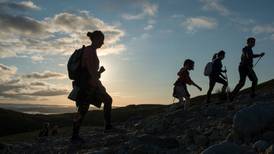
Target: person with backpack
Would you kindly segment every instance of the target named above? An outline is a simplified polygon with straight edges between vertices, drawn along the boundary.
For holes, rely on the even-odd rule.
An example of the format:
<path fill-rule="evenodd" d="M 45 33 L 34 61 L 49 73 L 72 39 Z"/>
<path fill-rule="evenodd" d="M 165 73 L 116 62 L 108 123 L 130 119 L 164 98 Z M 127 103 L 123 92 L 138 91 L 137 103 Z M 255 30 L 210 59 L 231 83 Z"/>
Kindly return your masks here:
<path fill-rule="evenodd" d="M 196 84 L 196 83 L 192 81 L 189 75 L 189 70 L 193 70 L 194 68 L 194 61 L 190 59 L 186 59 L 183 66 L 177 74 L 178 76 L 178 78 L 174 84 L 173 95 L 174 97 L 179 99 L 179 103 L 183 103 L 184 107 L 184 110 L 186 110 L 188 105 L 189 105 L 190 101 L 190 95 L 187 88 L 187 84 L 189 85 L 193 85 L 199 89 L 201 92 L 202 88 L 201 87 Z M 184 100 L 185 98 L 185 102 Z"/>
<path fill-rule="evenodd" d="M 222 94 L 224 94 L 228 85 L 227 80 L 226 82 L 226 77 L 222 74 L 223 72 L 226 73 L 226 70 L 222 70 L 223 64 L 222 66 L 222 61 L 225 57 L 225 52 L 222 50 L 215 54 L 214 55 L 212 61 L 212 69 L 210 74 L 209 75 L 209 88 L 207 94 L 207 98 L 206 103 L 210 103 L 210 99 L 212 91 L 216 83 L 216 82 L 222 84 L 223 84 L 222 90 Z"/>
<path fill-rule="evenodd" d="M 105 88 L 102 84 L 100 80 L 101 73 L 105 71 L 104 67 L 99 68 L 99 64 L 100 62 L 98 58 L 96 49 L 100 48 L 104 43 L 104 34 L 100 31 L 95 31 L 93 32 L 88 32 L 87 35 L 91 40 L 92 44 L 84 48 L 81 54 L 80 61 L 79 72 L 79 76 L 75 79 L 74 84 L 79 87 L 79 91 L 76 98 L 76 105 L 78 109 L 77 113 L 74 118 L 73 125 L 73 130 L 72 134 L 71 141 L 77 141 L 84 142 L 84 140 L 79 136 L 79 132 L 81 124 L 85 116 L 88 111 L 90 104 L 94 105 L 99 108 L 103 102 L 104 104 L 104 108 L 105 130 L 110 130 L 113 128 L 111 124 L 112 97 L 107 93 Z"/>
<path fill-rule="evenodd" d="M 252 49 L 255 45 L 256 39 L 253 37 L 251 37 L 247 39 L 247 44 L 242 50 L 241 61 L 238 68 L 239 72 L 240 78 L 239 82 L 234 89 L 230 94 L 230 101 L 233 101 L 234 97 L 237 95 L 241 88 L 245 85 L 246 77 L 248 77 L 251 82 L 252 80 L 252 84 L 250 97 L 253 98 L 256 96 L 255 91 L 258 81 L 256 74 L 253 69 L 253 58 L 263 57 L 265 53 L 263 52 L 260 54 L 254 54 Z"/>

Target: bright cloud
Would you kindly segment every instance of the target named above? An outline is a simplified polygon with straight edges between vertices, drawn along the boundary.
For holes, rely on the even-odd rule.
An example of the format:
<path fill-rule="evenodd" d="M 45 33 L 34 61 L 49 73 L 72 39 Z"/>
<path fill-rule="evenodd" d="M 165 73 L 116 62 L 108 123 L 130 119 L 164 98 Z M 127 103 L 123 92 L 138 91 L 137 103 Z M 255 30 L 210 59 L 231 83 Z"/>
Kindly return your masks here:
<path fill-rule="evenodd" d="M 18 54 L 33 54 L 32 60 L 42 60 L 42 55 L 66 54 L 70 54 L 74 49 L 78 48 L 83 44 L 90 44 L 90 40 L 86 36 L 87 31 L 101 30 L 105 35 L 105 45 L 102 55 L 115 54 L 119 54 L 126 49 L 124 45 L 119 42 L 124 35 L 124 31 L 115 26 L 106 23 L 98 18 L 92 16 L 86 11 L 82 11 L 76 14 L 65 12 L 57 14 L 52 17 L 48 17 L 42 20 L 37 20 L 33 18 L 22 15 L 14 15 L 8 12 L 0 12 L 0 19 L 1 28 L 0 33 L 0 57 L 12 57 Z M 38 7 L 29 1 L 20 2 L 20 5 L 30 8 L 36 8 Z M 6 4 L 3 1 L 0 6 Z M 15 9 L 15 7 L 8 7 L 11 8 Z"/>
<path fill-rule="evenodd" d="M 218 25 L 216 20 L 212 18 L 204 17 L 189 17 L 191 18 L 187 18 L 182 24 L 183 27 L 189 32 L 195 32 L 200 29 L 212 29 L 216 27 L 218 26 L 216 25 Z"/>
<path fill-rule="evenodd" d="M 200 0 L 204 5 L 203 4 L 203 9 L 206 10 L 208 10 L 215 11 L 224 16 L 227 16 L 231 14 L 230 10 L 228 10 L 225 6 L 221 4 L 220 0 Z"/>
<path fill-rule="evenodd" d="M 31 1 L 23 1 L 17 4 L 20 6 L 21 5 L 23 7 L 28 8 L 32 10 L 41 10 L 39 9 L 41 8 L 36 5 Z"/>
<path fill-rule="evenodd" d="M 37 55 L 33 56 L 31 58 L 33 62 L 42 61 L 44 60 L 44 57 Z"/>
<path fill-rule="evenodd" d="M 0 83 L 6 82 L 7 81 L 13 76 L 16 74 L 17 68 L 13 66 L 7 66 L 3 64 L 0 64 L 0 75 L 1 73 Z"/>
<path fill-rule="evenodd" d="M 274 26 L 272 25 L 259 25 L 255 26 L 252 30 L 252 32 L 256 34 L 267 33 L 274 33 Z"/>
<path fill-rule="evenodd" d="M 158 11 L 158 5 L 156 4 L 154 4 L 147 2 L 144 1 L 142 4 L 142 9 L 140 13 L 136 14 L 123 14 L 122 17 L 123 18 L 127 20 L 137 20 L 144 19 L 146 17 L 151 17 L 155 16 Z"/>
<path fill-rule="evenodd" d="M 33 3 L 32 1 L 26 1 L 18 2 L 14 2 L 2 1 L 4 2 L 0 2 L 0 10 L 9 12 L 10 11 L 16 10 L 17 11 L 33 11 L 40 10 L 41 8 Z"/>
<path fill-rule="evenodd" d="M 37 72 L 34 72 L 30 74 L 23 75 L 22 77 L 26 79 L 53 79 L 51 78 L 58 79 L 62 79 L 66 78 L 66 75 L 61 73 L 48 71 L 45 71 L 41 73 Z"/>
<path fill-rule="evenodd" d="M 3 64 L 0 64 L 0 73 L 2 74 L 0 80 L 0 93 L 1 99 L 25 100 L 36 100 L 41 98 L 45 96 L 51 96 L 64 95 L 68 94 L 68 89 L 61 85 L 54 85 L 44 81 L 38 81 L 38 79 L 53 79 L 59 78 L 64 76 L 65 75 L 60 73 L 54 72 L 46 71 L 43 73 L 39 73 L 35 72 L 30 74 L 20 75 L 17 74 L 17 68 L 13 66 L 7 66 Z"/>
<path fill-rule="evenodd" d="M 274 40 L 274 25 L 269 24 L 267 25 L 257 25 L 252 28 L 252 32 L 255 34 L 261 34 L 266 36 L 264 37 L 271 39 L 269 40 Z"/>

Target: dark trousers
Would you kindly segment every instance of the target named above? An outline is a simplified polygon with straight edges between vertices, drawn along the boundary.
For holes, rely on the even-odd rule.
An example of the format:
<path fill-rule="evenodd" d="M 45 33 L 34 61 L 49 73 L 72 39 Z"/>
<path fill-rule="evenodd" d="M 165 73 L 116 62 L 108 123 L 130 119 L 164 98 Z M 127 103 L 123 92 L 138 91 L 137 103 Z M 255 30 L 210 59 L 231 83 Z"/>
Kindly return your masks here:
<path fill-rule="evenodd" d="M 72 136 L 75 137 L 79 136 L 79 133 L 80 127 L 85 116 L 88 111 L 90 104 L 86 103 L 78 103 L 78 110 L 74 118 L 73 123 L 73 132 Z M 100 97 L 101 100 L 104 104 L 104 114 L 105 126 L 107 126 L 111 125 L 111 115 L 112 103 L 112 99 L 110 95 L 106 93 L 105 95 Z"/>
<path fill-rule="evenodd" d="M 212 91 L 216 83 L 224 84 L 223 85 L 222 92 L 224 93 L 228 85 L 227 81 L 222 78 L 218 75 L 213 74 L 215 75 L 210 75 L 209 78 L 209 88 L 207 94 L 207 102 L 210 102 L 210 99 Z"/>
<path fill-rule="evenodd" d="M 251 82 L 252 80 L 251 94 L 254 95 L 255 93 L 255 89 L 257 85 L 258 81 L 258 79 L 256 75 L 256 74 L 251 66 L 244 66 L 240 65 L 239 68 L 240 81 L 239 82 L 236 86 L 232 93 L 234 97 L 235 96 L 236 96 L 242 87 L 245 85 L 246 77 L 248 77 Z"/>

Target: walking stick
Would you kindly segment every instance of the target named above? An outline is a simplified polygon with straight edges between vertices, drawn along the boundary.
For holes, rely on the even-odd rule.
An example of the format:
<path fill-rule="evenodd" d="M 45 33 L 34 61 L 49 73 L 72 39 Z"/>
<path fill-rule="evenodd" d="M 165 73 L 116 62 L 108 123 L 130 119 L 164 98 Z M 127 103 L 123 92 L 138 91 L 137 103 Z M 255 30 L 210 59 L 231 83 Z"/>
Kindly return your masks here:
<path fill-rule="evenodd" d="M 254 68 L 260 60 L 262 57 L 261 55 L 253 67 Z"/>
<path fill-rule="evenodd" d="M 225 76 L 228 84 L 228 79 L 227 75 L 226 71 L 227 72 L 226 66 L 224 66 L 225 70 Z"/>
<path fill-rule="evenodd" d="M 224 66 L 225 70 L 226 70 L 225 75 L 227 83 L 226 94 L 227 92 L 227 98 L 229 98 L 229 93 L 230 91 L 229 84 L 228 80 L 229 81 L 228 79 L 226 66 Z"/>

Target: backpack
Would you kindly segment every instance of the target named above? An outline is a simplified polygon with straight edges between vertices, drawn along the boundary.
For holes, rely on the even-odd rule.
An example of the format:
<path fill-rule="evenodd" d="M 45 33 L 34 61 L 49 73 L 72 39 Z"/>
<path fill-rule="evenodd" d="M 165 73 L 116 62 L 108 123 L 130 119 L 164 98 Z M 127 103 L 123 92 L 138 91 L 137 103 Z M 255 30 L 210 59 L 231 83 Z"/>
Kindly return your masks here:
<path fill-rule="evenodd" d="M 212 72 L 213 68 L 213 62 L 208 62 L 205 67 L 204 70 L 204 74 L 205 76 L 209 76 Z"/>
<path fill-rule="evenodd" d="M 67 67 L 69 79 L 74 80 L 76 80 L 78 77 L 80 73 L 80 69 L 81 59 L 85 46 L 83 44 L 83 47 L 79 49 L 76 49 L 70 57 L 67 64 Z"/>

